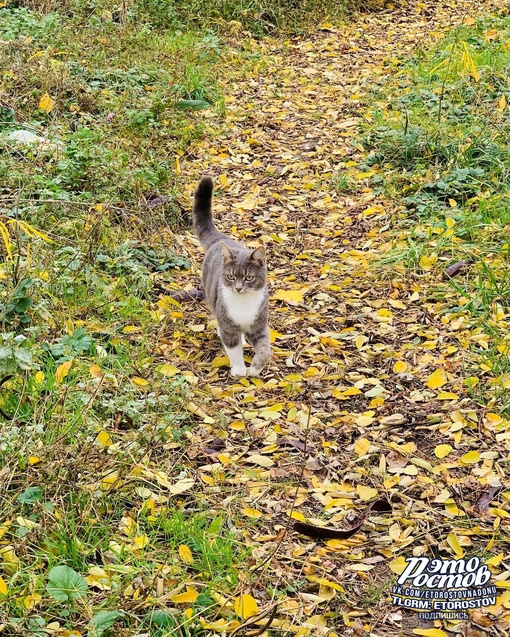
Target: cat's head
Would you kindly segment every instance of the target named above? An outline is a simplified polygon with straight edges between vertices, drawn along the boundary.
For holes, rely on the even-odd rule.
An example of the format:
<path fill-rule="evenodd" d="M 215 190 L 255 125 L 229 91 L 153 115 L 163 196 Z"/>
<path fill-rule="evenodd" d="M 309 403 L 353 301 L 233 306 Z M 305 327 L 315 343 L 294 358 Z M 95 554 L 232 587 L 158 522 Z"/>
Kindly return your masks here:
<path fill-rule="evenodd" d="M 252 290 L 261 290 L 266 284 L 267 273 L 266 270 L 266 261 L 265 248 L 261 246 L 253 250 L 241 249 L 240 250 L 232 249 L 225 243 L 221 241 L 220 245 L 223 259 L 222 280 L 224 286 L 240 294 L 248 293 Z"/>

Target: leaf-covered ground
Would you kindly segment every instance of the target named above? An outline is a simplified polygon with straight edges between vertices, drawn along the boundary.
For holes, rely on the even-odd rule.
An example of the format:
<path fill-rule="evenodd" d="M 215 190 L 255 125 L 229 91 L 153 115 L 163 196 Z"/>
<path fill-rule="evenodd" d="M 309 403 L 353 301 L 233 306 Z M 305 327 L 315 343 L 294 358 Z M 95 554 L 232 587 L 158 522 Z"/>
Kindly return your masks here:
<path fill-rule="evenodd" d="M 507 575 L 500 565 L 507 553 L 508 490 L 487 508 L 479 500 L 490 487 L 504 485 L 508 452 L 508 421 L 476 403 L 467 378 L 472 372 L 466 350 L 472 334 L 468 320 L 455 311 L 460 295 L 443 282 L 440 270 L 429 268 L 415 276 L 401 267 L 383 268 L 378 264 L 392 245 L 393 205 L 373 192 L 368 179 L 378 171 L 363 164 L 366 156 L 359 144 L 359 132 L 371 106 L 367 100 L 374 83 L 396 72 L 408 53 L 432 43 L 451 23 L 474 23 L 471 3 L 431 5 L 419 4 L 387 15 L 367 17 L 345 27 L 324 26 L 312 39 L 287 41 L 284 46 L 250 42 L 261 57 L 258 74 L 230 78 L 227 89 L 228 129 L 181 159 L 190 195 L 200 172 L 216 175 L 215 213 L 221 227 L 253 247 L 263 241 L 269 254 L 274 361 L 262 379 L 231 382 L 207 310 L 201 305 L 185 305 L 174 319 L 162 355 L 182 370 L 193 371 L 197 422 L 203 423 L 196 442 L 219 445 L 206 464 L 197 465 L 198 476 L 211 488 L 244 485 L 229 501 L 258 523 L 249 533 L 258 560 L 273 556 L 264 566 L 265 577 L 293 589 L 299 580 L 310 581 L 279 608 L 280 626 L 314 625 L 318 635 L 326 624 L 342 633 L 371 631 L 375 635 L 391 634 L 401 626 L 404 635 L 412 634 L 413 626 L 433 626 L 388 604 L 390 583 L 404 556 L 440 554 L 452 558 L 475 552 L 493 557 L 493 570 L 504 591 Z M 348 541 L 332 540 L 322 547 L 288 533 L 280 546 L 277 538 L 294 503 L 294 519 L 315 518 L 340 527 L 374 497 L 390 499 L 393 515 L 372 519 L 362 533 Z M 186 239 L 196 278 L 184 277 L 182 285 L 196 286 L 201 260 L 195 239 Z M 266 604 L 277 601 L 255 586 L 249 591 Z M 501 603 L 492 613 L 507 627 L 508 613 Z M 295 502 L 296 482 L 303 461 L 306 467 Z M 328 613 L 343 610 L 343 619 L 328 620 Z M 235 46 L 231 47 L 231 65 L 235 69 Z M 469 635 L 486 634 L 473 626 Z"/>
<path fill-rule="evenodd" d="M 171 246 L 192 268 L 150 275 L 156 294 L 149 305 L 136 300 L 109 326 L 106 313 L 89 316 L 83 299 L 84 326 L 105 338 L 93 364 L 62 362 L 54 372 L 54 384 L 39 397 L 40 413 L 51 403 L 53 433 L 37 444 L 34 435 L 2 467 L 4 514 L 0 521 L 1 593 L 7 591 L 9 606 L 1 625 L 6 634 L 105 635 L 259 635 L 389 636 L 506 635 L 510 625 L 510 597 L 507 568 L 510 486 L 507 478 L 510 434 L 503 393 L 477 394 L 477 379 L 491 376 L 469 346 L 491 339 L 491 321 L 505 327 L 506 306 L 496 304 L 484 328 L 462 309 L 462 295 L 442 277 L 442 257 L 426 255 L 416 270 L 386 257 L 407 241 L 403 207 L 377 187 L 381 166 L 368 161 L 369 151 L 361 139 L 373 123 L 374 86 L 398 86 L 400 70 L 411 56 L 428 57 L 428 49 L 457 23 L 475 29 L 477 15 L 499 10 L 493 2 L 415 3 L 360 17 L 344 25 L 324 24 L 311 36 L 282 41 L 251 39 L 234 25 L 223 56 L 226 120 L 206 110 L 195 115 L 203 120 L 202 139 L 181 152 L 175 165 L 182 184 L 181 207 L 188 211 L 198 177 L 206 171 L 215 177 L 214 213 L 219 227 L 249 245 L 267 245 L 274 358 L 260 379 L 231 380 L 208 309 L 201 302 L 175 303 L 169 292 L 198 286 L 202 252 L 189 230 L 155 231 L 150 247 Z M 389 589 L 408 556 L 479 556 L 487 559 L 500 592 L 496 606 L 476 612 L 468 622 L 428 622 L 391 604 Z M 291 530 L 294 519 L 345 529 L 376 498 L 391 502 L 391 514 L 372 514 L 349 540 L 314 541 Z M 443 229 L 454 236 L 455 222 Z M 68 415 L 76 401 L 76 419 Z"/>

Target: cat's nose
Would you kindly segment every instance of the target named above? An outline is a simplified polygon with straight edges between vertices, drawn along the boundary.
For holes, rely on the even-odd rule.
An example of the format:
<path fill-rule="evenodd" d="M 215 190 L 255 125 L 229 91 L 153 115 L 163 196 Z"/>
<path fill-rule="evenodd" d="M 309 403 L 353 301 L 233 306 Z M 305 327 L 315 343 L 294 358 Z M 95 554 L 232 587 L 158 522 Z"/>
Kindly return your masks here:
<path fill-rule="evenodd" d="M 241 292 L 243 288 L 243 285 L 237 285 L 236 284 L 235 289 L 237 292 Z"/>

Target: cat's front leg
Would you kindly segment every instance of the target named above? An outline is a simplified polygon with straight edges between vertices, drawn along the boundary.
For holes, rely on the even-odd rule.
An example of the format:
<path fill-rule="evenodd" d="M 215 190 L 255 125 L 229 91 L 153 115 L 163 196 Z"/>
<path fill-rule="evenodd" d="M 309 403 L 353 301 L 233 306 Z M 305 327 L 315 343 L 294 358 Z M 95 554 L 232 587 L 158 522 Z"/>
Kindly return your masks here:
<path fill-rule="evenodd" d="M 231 376 L 242 377 L 246 376 L 246 368 L 243 356 L 243 345 L 240 331 L 235 330 L 227 332 L 220 328 L 219 333 L 221 339 L 225 350 L 229 359 L 231 368 Z"/>
<path fill-rule="evenodd" d="M 255 352 L 251 365 L 248 370 L 248 376 L 258 376 L 269 359 L 271 350 L 269 332 L 267 325 L 260 329 L 249 334 L 249 338 L 254 348 Z"/>

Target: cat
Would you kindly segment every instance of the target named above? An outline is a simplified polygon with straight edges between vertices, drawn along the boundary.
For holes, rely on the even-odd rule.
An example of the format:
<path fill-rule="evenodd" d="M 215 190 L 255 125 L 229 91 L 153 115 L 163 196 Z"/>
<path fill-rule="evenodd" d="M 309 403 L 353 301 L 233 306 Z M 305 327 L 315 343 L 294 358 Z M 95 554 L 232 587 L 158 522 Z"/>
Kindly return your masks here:
<path fill-rule="evenodd" d="M 217 320 L 218 326 L 218 334 L 229 359 L 232 376 L 258 376 L 269 358 L 271 352 L 268 321 L 269 314 L 266 259 L 265 248 L 261 246 L 250 250 L 217 230 L 212 219 L 211 206 L 213 190 L 213 182 L 210 176 L 205 176 L 200 181 L 194 195 L 193 222 L 195 232 L 201 244 L 206 251 L 202 271 L 202 283 L 206 300 Z M 244 335 L 253 347 L 255 352 L 250 368 L 246 369 L 243 354 L 243 339 Z"/>

